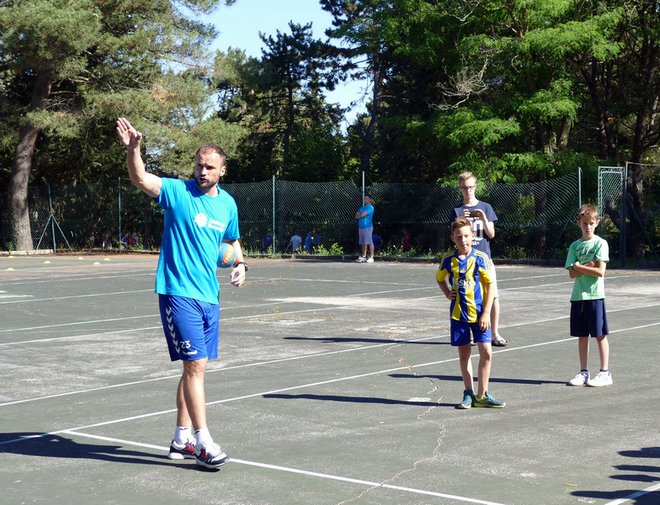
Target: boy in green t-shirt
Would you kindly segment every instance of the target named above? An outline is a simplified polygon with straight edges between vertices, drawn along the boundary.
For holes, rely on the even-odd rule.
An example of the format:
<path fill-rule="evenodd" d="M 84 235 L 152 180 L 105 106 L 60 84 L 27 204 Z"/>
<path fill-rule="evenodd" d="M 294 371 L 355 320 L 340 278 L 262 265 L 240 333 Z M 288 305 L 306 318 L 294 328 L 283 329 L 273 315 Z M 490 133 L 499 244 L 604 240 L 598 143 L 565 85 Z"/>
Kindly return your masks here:
<path fill-rule="evenodd" d="M 581 370 L 568 384 L 574 386 L 586 385 L 595 387 L 612 385 L 613 381 L 609 368 L 609 356 L 608 327 L 605 304 L 604 276 L 609 256 L 608 242 L 594 233 L 600 221 L 597 210 L 593 204 L 585 204 L 579 208 L 577 223 L 582 231 L 582 237 L 571 244 L 568 253 L 565 266 L 574 282 L 571 298 L 570 335 L 579 337 L 578 345 Z M 588 368 L 589 336 L 597 339 L 600 359 L 600 372 L 591 380 Z"/>

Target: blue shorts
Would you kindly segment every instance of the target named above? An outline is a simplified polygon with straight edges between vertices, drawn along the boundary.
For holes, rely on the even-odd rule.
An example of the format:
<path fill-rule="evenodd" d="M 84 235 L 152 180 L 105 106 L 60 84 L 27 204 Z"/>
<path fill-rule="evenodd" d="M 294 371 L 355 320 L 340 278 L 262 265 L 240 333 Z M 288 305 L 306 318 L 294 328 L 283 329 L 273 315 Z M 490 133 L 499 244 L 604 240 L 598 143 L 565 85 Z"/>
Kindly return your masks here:
<path fill-rule="evenodd" d="M 598 300 L 571 301 L 570 326 L 570 336 L 587 336 L 596 337 L 605 336 L 609 333 L 604 299 L 596 299 Z"/>
<path fill-rule="evenodd" d="M 219 331 L 219 305 L 184 297 L 159 294 L 159 303 L 162 323 L 169 350 L 171 361 L 182 360 L 216 359 L 218 355 Z"/>
<path fill-rule="evenodd" d="M 470 344 L 470 333 L 472 333 L 475 343 L 492 343 L 491 331 L 490 327 L 484 331 L 482 331 L 478 323 L 471 323 L 458 321 L 451 319 L 450 331 L 451 333 L 451 346 L 461 346 Z"/>

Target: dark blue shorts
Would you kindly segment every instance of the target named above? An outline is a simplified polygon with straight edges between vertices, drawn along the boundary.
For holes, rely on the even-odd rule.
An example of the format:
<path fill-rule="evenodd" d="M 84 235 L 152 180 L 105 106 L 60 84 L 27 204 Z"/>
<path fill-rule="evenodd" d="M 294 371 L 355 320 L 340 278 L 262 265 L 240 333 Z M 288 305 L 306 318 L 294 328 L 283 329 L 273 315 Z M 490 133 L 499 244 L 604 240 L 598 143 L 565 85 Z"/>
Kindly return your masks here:
<path fill-rule="evenodd" d="M 454 346 L 470 345 L 470 333 L 472 333 L 475 342 L 480 343 L 491 343 L 492 339 L 490 326 L 487 330 L 482 331 L 478 323 L 468 323 L 451 319 L 450 331 L 451 333 L 451 345 Z"/>
<path fill-rule="evenodd" d="M 570 326 L 570 336 L 587 336 L 596 337 L 605 336 L 609 333 L 604 299 L 597 300 L 575 301 L 571 301 Z"/>
<path fill-rule="evenodd" d="M 169 350 L 171 361 L 182 360 L 216 359 L 218 355 L 219 331 L 219 305 L 205 302 L 185 297 L 159 294 L 159 303 L 162 323 Z"/>

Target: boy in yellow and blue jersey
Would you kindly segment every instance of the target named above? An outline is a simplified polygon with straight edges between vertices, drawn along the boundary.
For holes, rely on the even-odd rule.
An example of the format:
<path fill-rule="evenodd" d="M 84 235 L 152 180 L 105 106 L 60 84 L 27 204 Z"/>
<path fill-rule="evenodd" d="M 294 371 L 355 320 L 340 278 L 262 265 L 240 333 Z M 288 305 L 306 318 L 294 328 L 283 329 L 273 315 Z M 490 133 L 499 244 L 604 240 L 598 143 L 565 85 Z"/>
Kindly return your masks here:
<path fill-rule="evenodd" d="M 473 233 L 470 221 L 463 217 L 459 217 L 451 224 L 451 239 L 456 246 L 456 252 L 443 258 L 436 275 L 436 279 L 441 290 L 450 301 L 451 345 L 458 348 L 460 367 L 465 389 L 463 399 L 456 407 L 464 410 L 473 407 L 503 408 L 506 404 L 492 397 L 488 389 L 492 358 L 490 319 L 490 312 L 493 304 L 494 292 L 489 287 L 494 281 L 491 262 L 487 254 L 472 248 Z M 474 394 L 473 378 L 471 360 L 471 334 L 478 346 L 480 357 L 478 368 L 478 393 Z"/>

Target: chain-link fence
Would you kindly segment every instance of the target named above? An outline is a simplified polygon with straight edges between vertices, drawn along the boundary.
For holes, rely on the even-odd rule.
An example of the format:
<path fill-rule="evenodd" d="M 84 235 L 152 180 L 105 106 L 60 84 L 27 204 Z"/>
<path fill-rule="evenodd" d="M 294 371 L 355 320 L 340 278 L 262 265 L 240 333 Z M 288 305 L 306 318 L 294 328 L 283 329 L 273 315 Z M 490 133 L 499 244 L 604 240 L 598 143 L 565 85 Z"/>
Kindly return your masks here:
<path fill-rule="evenodd" d="M 358 251 L 356 224 L 354 216 L 362 201 L 362 188 L 351 181 L 308 183 L 272 179 L 260 182 L 228 184 L 221 186 L 235 198 L 239 209 L 240 227 L 244 248 L 251 253 L 284 253 L 291 236 L 297 234 L 309 240 L 317 251 L 341 251 L 348 256 Z M 160 242 L 163 220 L 162 211 L 153 201 L 131 186 L 127 178 L 91 185 L 52 187 L 52 215 L 45 186 L 30 187 L 30 204 L 34 245 L 41 241 L 41 248 L 65 249 L 70 245 L 75 249 L 118 249 L 127 247 L 157 249 Z M 492 204 L 498 216 L 497 233 L 493 243 L 493 253 L 496 258 L 563 258 L 568 243 L 575 238 L 574 222 L 576 209 L 580 200 L 578 173 L 551 180 L 525 184 L 479 184 L 477 197 Z M 453 209 L 462 202 L 458 188 L 434 184 L 374 183 L 367 188 L 375 205 L 375 231 L 383 240 L 380 249 L 381 254 L 411 256 L 443 253 L 452 248 L 448 231 Z M 12 249 L 7 212 L 3 212 L 3 218 L 0 222 L 0 250 Z"/>

